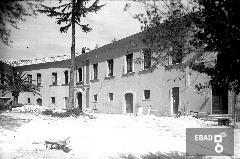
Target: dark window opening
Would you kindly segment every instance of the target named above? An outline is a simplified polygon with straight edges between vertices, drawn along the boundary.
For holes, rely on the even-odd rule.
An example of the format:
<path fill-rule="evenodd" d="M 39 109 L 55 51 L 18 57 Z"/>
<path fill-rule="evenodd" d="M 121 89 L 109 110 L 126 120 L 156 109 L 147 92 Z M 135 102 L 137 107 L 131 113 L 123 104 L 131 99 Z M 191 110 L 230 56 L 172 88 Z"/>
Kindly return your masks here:
<path fill-rule="evenodd" d="M 145 49 L 143 50 L 144 58 L 144 70 L 150 69 L 151 67 L 151 50 L 149 49 Z"/>
<path fill-rule="evenodd" d="M 83 69 L 81 68 L 78 69 L 79 78 L 79 82 L 82 82 L 83 80 Z"/>
<path fill-rule="evenodd" d="M 68 81 L 69 76 L 68 78 L 68 71 L 66 71 L 64 72 L 65 80 L 65 84 L 66 84 L 70 83 Z"/>
<path fill-rule="evenodd" d="M 133 72 L 133 54 L 130 54 L 126 55 L 127 69 L 127 73 Z"/>
<path fill-rule="evenodd" d="M 39 72 L 37 75 L 37 85 L 41 85 L 41 74 Z"/>
<path fill-rule="evenodd" d="M 113 76 L 113 59 L 107 61 L 108 65 L 108 76 Z"/>
<path fill-rule="evenodd" d="M 98 101 L 97 94 L 96 94 L 92 97 L 94 97 L 94 102 L 97 102 Z"/>
<path fill-rule="evenodd" d="M 94 73 L 93 77 L 94 76 L 93 78 L 96 79 L 98 78 L 98 64 L 93 64 L 93 69 Z"/>
<path fill-rule="evenodd" d="M 212 88 L 212 113 L 215 114 L 227 114 L 228 112 L 228 90 L 223 88 L 220 88 L 216 86 Z"/>
<path fill-rule="evenodd" d="M 52 73 L 52 85 L 57 85 L 57 73 Z"/>
<path fill-rule="evenodd" d="M 113 101 L 113 93 L 109 93 L 108 95 L 109 99 L 109 101 Z"/>
<path fill-rule="evenodd" d="M 182 45 L 178 45 L 174 47 L 172 53 L 171 57 L 172 59 L 172 64 L 177 64 L 182 62 L 183 58 L 183 54 L 182 51 L 183 53 Z"/>
<path fill-rule="evenodd" d="M 27 76 L 29 84 L 30 83 L 32 83 L 32 75 L 28 74 Z"/>
<path fill-rule="evenodd" d="M 30 98 L 26 99 L 28 100 L 28 104 L 32 103 L 31 102 L 31 99 Z"/>
<path fill-rule="evenodd" d="M 144 99 L 150 99 L 150 90 L 144 90 Z"/>
<path fill-rule="evenodd" d="M 55 97 L 51 97 L 52 104 L 55 104 Z"/>

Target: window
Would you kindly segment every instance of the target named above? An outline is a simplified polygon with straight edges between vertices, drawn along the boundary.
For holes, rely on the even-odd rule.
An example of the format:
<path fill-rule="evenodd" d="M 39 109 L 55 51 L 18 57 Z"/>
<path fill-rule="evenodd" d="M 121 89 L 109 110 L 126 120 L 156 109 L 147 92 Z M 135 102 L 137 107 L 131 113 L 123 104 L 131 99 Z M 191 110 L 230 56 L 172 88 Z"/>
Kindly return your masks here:
<path fill-rule="evenodd" d="M 133 71 L 133 54 L 128 54 L 127 56 L 126 54 L 126 59 L 127 67 L 126 65 L 127 69 L 127 72 L 126 73 L 134 72 Z"/>
<path fill-rule="evenodd" d="M 64 73 L 65 80 L 65 84 L 68 84 L 68 77 L 69 79 L 68 75 L 68 71 L 66 70 Z"/>
<path fill-rule="evenodd" d="M 56 73 L 52 73 L 52 85 L 57 85 L 57 73 L 55 72 Z"/>
<path fill-rule="evenodd" d="M 94 75 L 93 73 L 93 79 L 97 79 L 98 77 L 98 64 L 93 64 L 93 71 Z"/>
<path fill-rule="evenodd" d="M 145 49 L 143 50 L 144 58 L 144 70 L 150 69 L 151 67 L 151 50 L 149 49 Z"/>
<path fill-rule="evenodd" d="M 182 62 L 183 57 L 182 50 L 182 46 L 180 45 L 176 46 L 170 50 L 172 50 L 170 57 L 169 55 L 170 61 L 169 59 L 169 64 L 177 64 Z"/>
<path fill-rule="evenodd" d="M 55 97 L 51 97 L 51 103 L 54 104 L 55 104 Z"/>
<path fill-rule="evenodd" d="M 93 97 L 94 102 L 97 102 L 98 100 L 97 95 L 96 93 Z"/>
<path fill-rule="evenodd" d="M 150 99 L 150 90 L 144 90 L 144 99 Z"/>
<path fill-rule="evenodd" d="M 80 68 L 79 67 L 78 72 L 79 78 L 78 76 L 79 80 L 78 78 L 79 81 L 77 82 L 82 82 L 83 80 L 83 70 L 84 69 Z"/>
<path fill-rule="evenodd" d="M 29 83 L 32 83 L 32 75 L 28 74 L 27 77 Z"/>
<path fill-rule="evenodd" d="M 3 78 L 5 78 L 5 74 L 3 73 L 1 73 L 1 84 L 4 84 L 5 79 Z"/>
<path fill-rule="evenodd" d="M 39 72 L 37 75 L 37 85 L 41 85 L 41 74 Z"/>
<path fill-rule="evenodd" d="M 108 69 L 107 70 L 107 76 L 113 76 L 113 59 L 109 60 L 107 60 Z"/>
<path fill-rule="evenodd" d="M 109 93 L 108 96 L 109 101 L 113 101 L 113 93 Z"/>
<path fill-rule="evenodd" d="M 29 98 L 27 98 L 28 102 L 29 105 L 31 103 L 31 99 Z"/>

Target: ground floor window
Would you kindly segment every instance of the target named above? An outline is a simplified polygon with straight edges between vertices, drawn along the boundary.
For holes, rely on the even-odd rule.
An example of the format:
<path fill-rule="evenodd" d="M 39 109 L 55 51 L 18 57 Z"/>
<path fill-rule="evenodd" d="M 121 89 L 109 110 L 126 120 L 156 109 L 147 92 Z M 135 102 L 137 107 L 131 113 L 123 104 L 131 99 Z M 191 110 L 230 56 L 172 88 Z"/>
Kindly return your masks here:
<path fill-rule="evenodd" d="M 109 93 L 108 96 L 109 101 L 113 101 L 113 93 Z"/>
<path fill-rule="evenodd" d="M 144 90 L 144 99 L 150 99 L 150 90 Z"/>
<path fill-rule="evenodd" d="M 31 103 L 31 99 L 29 98 L 27 100 L 29 105 Z"/>
<path fill-rule="evenodd" d="M 51 97 L 51 103 L 54 104 L 55 104 L 55 97 Z"/>
<path fill-rule="evenodd" d="M 96 93 L 93 97 L 93 101 L 96 102 L 98 101 L 98 97 Z"/>

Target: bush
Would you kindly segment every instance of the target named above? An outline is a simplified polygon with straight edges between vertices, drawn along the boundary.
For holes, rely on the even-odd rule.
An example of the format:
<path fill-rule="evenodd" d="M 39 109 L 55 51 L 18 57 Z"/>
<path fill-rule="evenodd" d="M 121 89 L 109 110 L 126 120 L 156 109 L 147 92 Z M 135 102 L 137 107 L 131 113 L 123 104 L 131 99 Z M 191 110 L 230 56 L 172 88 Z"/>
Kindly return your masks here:
<path fill-rule="evenodd" d="M 10 104 L 0 103 L 0 110 L 5 111 L 6 110 L 10 110 L 11 109 L 11 105 Z"/>
<path fill-rule="evenodd" d="M 50 115 L 52 117 L 59 117 L 63 118 L 65 117 L 76 116 L 76 117 L 84 114 L 79 108 L 75 108 L 71 110 L 67 110 L 63 112 L 54 112 L 53 110 L 47 109 L 43 111 L 42 110 L 42 115 Z"/>

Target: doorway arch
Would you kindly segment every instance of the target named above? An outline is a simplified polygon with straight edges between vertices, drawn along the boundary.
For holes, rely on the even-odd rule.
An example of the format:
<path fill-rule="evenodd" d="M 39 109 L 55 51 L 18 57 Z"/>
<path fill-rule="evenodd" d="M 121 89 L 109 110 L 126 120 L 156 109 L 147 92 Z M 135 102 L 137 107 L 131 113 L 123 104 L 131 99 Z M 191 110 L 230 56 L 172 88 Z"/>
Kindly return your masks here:
<path fill-rule="evenodd" d="M 126 112 L 127 113 L 133 113 L 133 94 L 131 93 L 126 93 L 125 96 Z"/>

